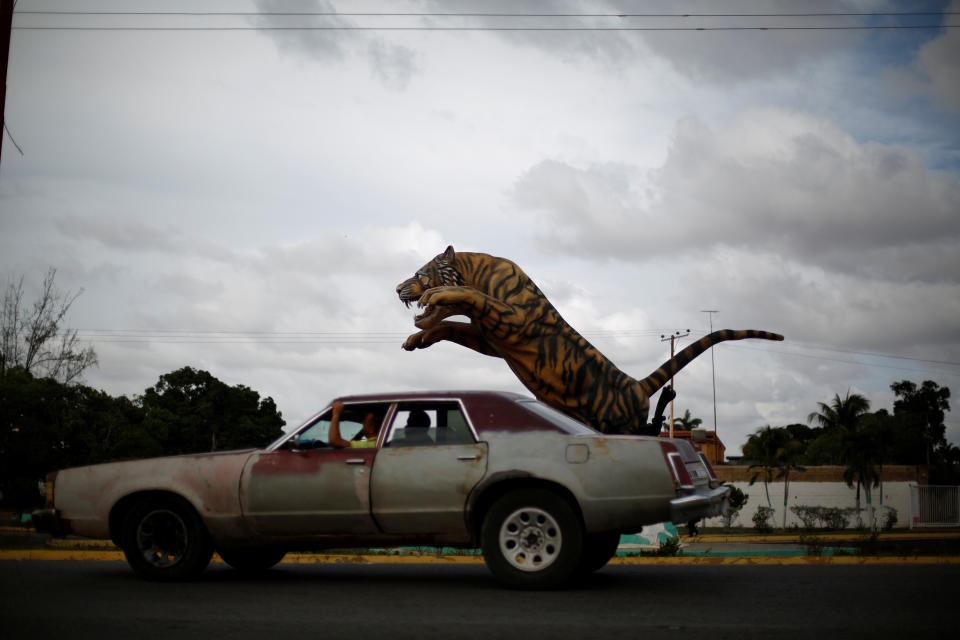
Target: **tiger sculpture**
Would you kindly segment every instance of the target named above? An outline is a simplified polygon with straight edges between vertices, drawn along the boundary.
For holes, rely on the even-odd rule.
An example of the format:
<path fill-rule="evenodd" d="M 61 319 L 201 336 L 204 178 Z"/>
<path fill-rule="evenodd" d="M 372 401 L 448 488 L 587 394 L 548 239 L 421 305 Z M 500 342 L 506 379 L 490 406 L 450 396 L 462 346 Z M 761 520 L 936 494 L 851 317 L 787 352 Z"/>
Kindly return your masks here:
<path fill-rule="evenodd" d="M 604 433 L 654 435 L 660 432 L 660 424 L 647 424 L 651 395 L 661 389 L 674 375 L 694 358 L 719 342 L 755 338 L 780 341 L 784 336 L 769 332 L 753 330 L 717 330 L 685 348 L 644 379 L 637 380 L 624 373 L 568 324 L 530 278 L 513 261 L 480 253 L 457 252 L 450 246 L 396 288 L 399 299 L 409 307 L 414 302 L 420 310 L 414 322 L 419 331 L 409 336 L 403 345 L 404 350 L 424 349 L 444 339 L 487 355 L 502 358 L 523 384 L 542 402 Z M 669 387 L 662 394 L 657 419 L 673 393 Z M 471 322 L 446 320 L 455 315 L 465 315 Z"/>

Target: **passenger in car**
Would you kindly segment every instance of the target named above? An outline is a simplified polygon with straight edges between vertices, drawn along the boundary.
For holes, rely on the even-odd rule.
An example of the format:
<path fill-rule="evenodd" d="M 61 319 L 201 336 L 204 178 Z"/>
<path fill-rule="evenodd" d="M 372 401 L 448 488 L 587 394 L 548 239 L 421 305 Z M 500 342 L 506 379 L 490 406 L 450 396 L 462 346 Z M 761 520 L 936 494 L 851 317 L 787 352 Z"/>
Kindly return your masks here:
<path fill-rule="evenodd" d="M 410 411 L 407 421 L 402 433 L 402 437 L 390 444 L 397 446 L 421 446 L 434 444 L 428 433 L 431 424 L 431 420 L 428 413 L 422 409 L 418 408 Z"/>
<path fill-rule="evenodd" d="M 332 407 L 332 413 L 328 436 L 329 444 L 336 448 L 372 448 L 376 446 L 379 426 L 376 415 L 368 410 L 364 418 L 362 427 L 363 439 L 350 441 L 343 438 L 340 433 L 340 421 L 344 408 L 344 404 L 337 400 Z"/>

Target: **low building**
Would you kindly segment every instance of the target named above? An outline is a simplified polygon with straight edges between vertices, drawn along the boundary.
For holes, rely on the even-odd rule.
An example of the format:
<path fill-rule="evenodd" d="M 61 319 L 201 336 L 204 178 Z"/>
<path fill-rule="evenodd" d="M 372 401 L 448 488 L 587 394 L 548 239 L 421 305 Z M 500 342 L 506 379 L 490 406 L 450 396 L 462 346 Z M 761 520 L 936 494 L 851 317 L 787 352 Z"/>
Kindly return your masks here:
<path fill-rule="evenodd" d="M 715 431 L 698 428 L 690 430 L 680 430 L 674 429 L 672 438 L 689 440 L 695 444 L 703 451 L 711 465 L 716 466 L 725 464 L 725 447 L 722 441 L 718 437 Z M 671 437 L 668 429 L 660 432 L 660 437 Z"/>

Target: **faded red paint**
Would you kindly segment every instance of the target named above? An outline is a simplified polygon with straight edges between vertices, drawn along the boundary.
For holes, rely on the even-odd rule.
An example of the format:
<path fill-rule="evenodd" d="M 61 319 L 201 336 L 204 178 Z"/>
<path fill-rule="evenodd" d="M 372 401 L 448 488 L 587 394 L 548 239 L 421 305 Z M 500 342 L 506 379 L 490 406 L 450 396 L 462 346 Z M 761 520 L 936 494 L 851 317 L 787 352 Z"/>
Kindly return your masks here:
<path fill-rule="evenodd" d="M 298 475 L 316 474 L 325 465 L 333 464 L 343 465 L 350 459 L 364 459 L 366 467 L 372 465 L 377 449 L 346 448 L 342 449 L 326 448 L 309 451 L 298 451 L 280 450 L 268 453 L 260 453 L 250 470 L 251 475 Z"/>

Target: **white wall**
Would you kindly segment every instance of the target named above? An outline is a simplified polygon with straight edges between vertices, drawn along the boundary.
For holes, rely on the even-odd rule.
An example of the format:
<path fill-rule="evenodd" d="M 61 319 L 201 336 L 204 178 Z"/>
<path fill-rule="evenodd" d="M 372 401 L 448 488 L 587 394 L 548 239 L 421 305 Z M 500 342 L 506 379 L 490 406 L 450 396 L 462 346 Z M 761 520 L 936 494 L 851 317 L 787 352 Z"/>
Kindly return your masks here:
<path fill-rule="evenodd" d="M 856 487 L 850 489 L 844 482 L 790 482 L 789 486 L 786 525 L 804 527 L 803 523 L 789 508 L 795 506 L 856 507 Z M 905 528 L 909 527 L 910 503 L 909 482 L 884 482 L 882 487 L 873 487 L 872 492 L 873 507 L 887 506 L 896 509 L 897 521 L 895 528 Z M 734 521 L 733 526 L 752 528 L 754 524 L 752 520 L 758 506 L 767 506 L 764 484 L 758 481 L 751 486 L 746 482 L 729 482 L 725 484 L 737 487 L 748 495 L 748 501 Z M 783 525 L 783 505 L 784 483 L 772 481 L 769 485 L 770 504 L 776 511 L 768 522 L 777 529 Z M 865 526 L 868 522 L 866 496 L 861 486 L 861 498 L 862 518 Z M 704 526 L 717 527 L 723 526 L 722 518 L 709 518 L 704 522 Z M 850 518 L 849 529 L 857 525 L 855 516 Z M 877 508 L 878 526 L 881 510 Z"/>

